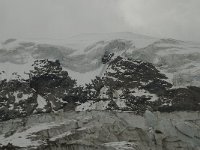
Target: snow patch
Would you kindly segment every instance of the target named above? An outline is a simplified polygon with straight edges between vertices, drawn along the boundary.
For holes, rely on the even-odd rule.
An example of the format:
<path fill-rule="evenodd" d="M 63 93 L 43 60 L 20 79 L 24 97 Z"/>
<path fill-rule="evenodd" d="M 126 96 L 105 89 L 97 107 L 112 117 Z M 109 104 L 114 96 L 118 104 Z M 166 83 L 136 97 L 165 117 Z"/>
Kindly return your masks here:
<path fill-rule="evenodd" d="M 17 91 L 18 92 L 14 92 L 13 94 L 15 97 L 15 103 L 19 103 L 20 101 L 25 100 L 33 96 L 32 92 L 31 94 L 24 94 Z M 19 94 L 22 94 L 22 97 L 19 97 Z"/>
<path fill-rule="evenodd" d="M 138 97 L 145 96 L 151 98 L 151 99 L 147 101 L 149 101 L 153 102 L 157 100 L 158 100 L 158 99 L 157 95 L 149 93 L 148 91 L 142 89 L 138 89 L 136 88 L 131 90 L 133 96 Z"/>
<path fill-rule="evenodd" d="M 71 135 L 73 133 L 70 131 L 66 131 L 68 132 L 65 132 L 57 136 L 51 138 L 50 141 L 57 141 L 55 140 L 60 139 L 67 136 Z"/>
<path fill-rule="evenodd" d="M 41 144 L 39 140 L 37 141 L 32 141 L 30 138 L 34 136 L 34 133 L 39 132 L 39 131 L 51 128 L 55 126 L 57 126 L 59 125 L 53 122 L 51 123 L 45 123 L 37 125 L 34 126 L 24 131 L 20 132 L 20 131 L 15 133 L 12 135 L 8 137 L 5 137 L 5 135 L 0 135 L 0 143 L 4 145 L 8 145 L 6 144 L 11 143 L 16 146 L 23 147 L 33 146 L 37 146 Z"/>
<path fill-rule="evenodd" d="M 122 141 L 118 142 L 114 142 L 104 143 L 103 145 L 107 147 L 111 147 L 116 149 L 114 150 L 137 150 L 135 149 L 136 145 L 136 144 L 132 142 Z"/>
<path fill-rule="evenodd" d="M 72 78 L 77 80 L 77 84 L 80 85 L 84 86 L 86 84 L 91 82 L 91 80 L 96 78 L 96 76 L 99 76 L 101 74 L 102 70 L 104 67 L 104 65 L 101 65 L 100 67 L 88 72 L 82 73 L 70 70 L 71 69 L 63 68 L 63 70 L 66 70 Z"/>
<path fill-rule="evenodd" d="M 109 105 L 110 101 L 97 101 L 99 102 L 92 101 L 88 101 L 84 103 L 78 106 L 77 106 L 75 110 L 77 111 L 81 111 L 94 110 L 106 110 L 107 107 L 108 109 L 108 103 Z"/>
<path fill-rule="evenodd" d="M 37 102 L 38 104 L 37 109 L 44 109 L 44 108 L 47 104 L 46 100 L 41 96 L 39 94 L 37 98 Z"/>

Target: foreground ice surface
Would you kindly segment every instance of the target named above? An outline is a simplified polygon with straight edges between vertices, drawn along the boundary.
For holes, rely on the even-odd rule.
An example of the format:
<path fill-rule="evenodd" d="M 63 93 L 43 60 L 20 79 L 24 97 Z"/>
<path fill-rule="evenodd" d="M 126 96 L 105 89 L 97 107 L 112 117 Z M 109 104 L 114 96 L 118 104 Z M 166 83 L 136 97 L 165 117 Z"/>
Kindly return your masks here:
<path fill-rule="evenodd" d="M 35 148 L 42 149 L 71 149 L 69 148 L 79 149 L 122 150 L 145 150 L 149 149 L 162 150 L 174 150 L 178 148 L 185 150 L 192 150 L 190 149 L 198 150 L 200 147 L 200 112 L 185 112 L 163 113 L 156 112 L 152 113 L 148 110 L 144 115 L 144 117 L 135 115 L 131 112 L 115 112 L 101 111 L 79 112 L 70 111 L 72 112 L 59 112 L 56 114 L 45 114 L 28 116 L 28 118 L 11 120 L 0 123 L 0 144 L 5 145 L 11 143 L 16 146 L 27 149 Z"/>

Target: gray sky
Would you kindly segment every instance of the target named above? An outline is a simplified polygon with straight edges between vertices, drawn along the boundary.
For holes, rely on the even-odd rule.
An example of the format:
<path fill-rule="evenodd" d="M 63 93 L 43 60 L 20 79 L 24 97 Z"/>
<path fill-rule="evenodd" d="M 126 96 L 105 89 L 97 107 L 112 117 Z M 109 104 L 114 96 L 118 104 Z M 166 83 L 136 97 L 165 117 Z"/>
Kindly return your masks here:
<path fill-rule="evenodd" d="M 200 41 L 200 0 L 0 0 L 0 39 L 9 37 L 28 38 L 63 38 L 82 33 L 96 33 L 119 32 L 130 32 L 160 37 L 170 37 L 178 39 Z"/>

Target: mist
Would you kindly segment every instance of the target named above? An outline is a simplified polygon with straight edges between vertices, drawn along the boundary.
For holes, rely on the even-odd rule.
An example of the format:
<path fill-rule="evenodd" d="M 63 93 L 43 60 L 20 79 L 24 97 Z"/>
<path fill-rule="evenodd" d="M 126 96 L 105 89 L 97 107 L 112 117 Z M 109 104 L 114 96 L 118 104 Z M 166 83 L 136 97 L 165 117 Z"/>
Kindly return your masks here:
<path fill-rule="evenodd" d="M 184 40 L 200 41 L 200 34 L 199 30 L 200 24 L 199 11 L 200 1 L 196 0 L 151 0 L 76 0 L 4 0 L 0 0 L 0 39 L 11 38 L 55 38 L 60 39 L 69 37 L 77 34 L 88 33 L 99 33 L 122 32 L 130 32 L 163 38 L 164 37 L 169 37 Z"/>

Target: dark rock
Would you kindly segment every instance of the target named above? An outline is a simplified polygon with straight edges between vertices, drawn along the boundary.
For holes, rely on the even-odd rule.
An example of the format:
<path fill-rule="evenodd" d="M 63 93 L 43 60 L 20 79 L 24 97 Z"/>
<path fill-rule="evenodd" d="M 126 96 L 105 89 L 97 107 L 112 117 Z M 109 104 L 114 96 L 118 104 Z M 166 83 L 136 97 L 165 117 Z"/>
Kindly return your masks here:
<path fill-rule="evenodd" d="M 200 94 L 200 88 L 198 87 L 189 87 L 187 88 L 181 88 L 169 90 L 164 93 L 160 98 L 160 103 L 161 103 L 158 109 L 160 111 L 168 112 L 175 111 L 182 111 L 186 110 L 191 111 L 199 111 L 200 109 L 200 98 L 199 100 Z M 166 105 L 163 105 L 164 104 Z"/>

